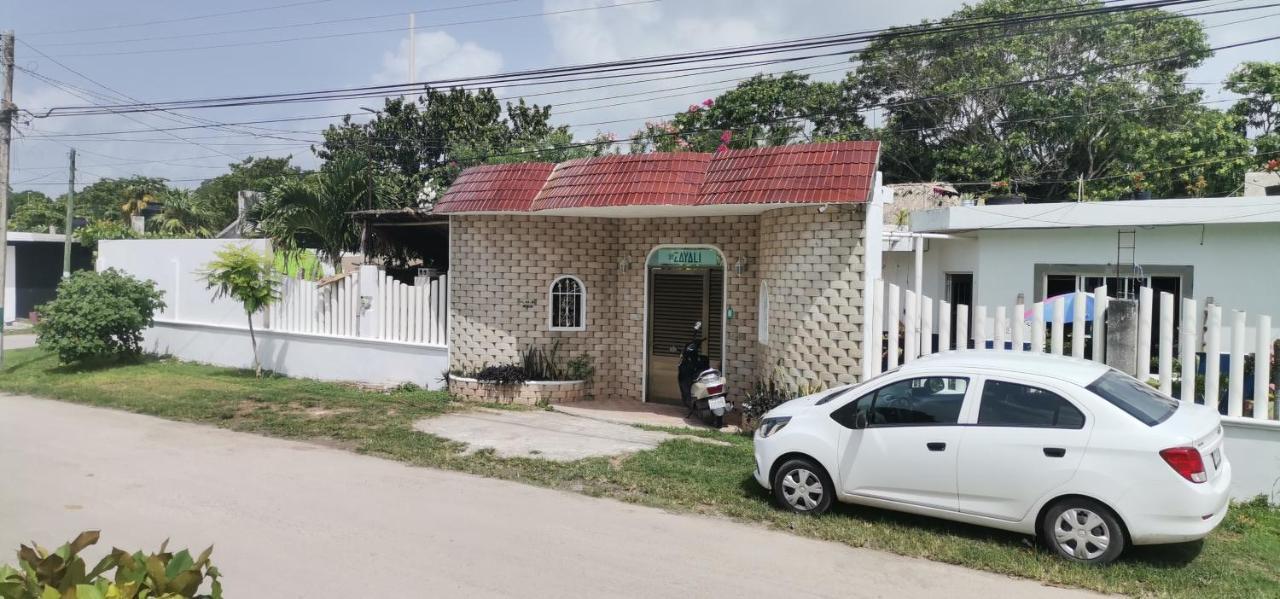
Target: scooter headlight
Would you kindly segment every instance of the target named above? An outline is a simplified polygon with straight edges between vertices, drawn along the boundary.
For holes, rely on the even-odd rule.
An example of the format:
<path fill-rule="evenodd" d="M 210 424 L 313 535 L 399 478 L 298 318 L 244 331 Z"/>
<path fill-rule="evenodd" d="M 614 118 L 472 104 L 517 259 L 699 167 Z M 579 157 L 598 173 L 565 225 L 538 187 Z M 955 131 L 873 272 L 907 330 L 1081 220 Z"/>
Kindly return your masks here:
<path fill-rule="evenodd" d="M 774 417 L 766 418 L 762 421 L 758 430 L 761 438 L 766 438 L 779 431 L 787 425 L 792 418 L 788 416 L 786 417 Z"/>

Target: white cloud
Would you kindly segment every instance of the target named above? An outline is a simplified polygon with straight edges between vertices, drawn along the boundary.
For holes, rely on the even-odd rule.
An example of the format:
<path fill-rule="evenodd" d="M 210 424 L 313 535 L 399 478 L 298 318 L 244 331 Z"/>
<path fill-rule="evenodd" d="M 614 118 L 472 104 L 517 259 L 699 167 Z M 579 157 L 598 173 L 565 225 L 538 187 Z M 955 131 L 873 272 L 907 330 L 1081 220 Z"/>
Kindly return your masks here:
<path fill-rule="evenodd" d="M 503 61 L 501 54 L 470 41 L 460 42 L 445 31 L 418 33 L 415 37 L 415 67 L 414 80 L 418 81 L 453 78 L 501 72 Z M 373 77 L 375 84 L 404 83 L 408 77 L 409 49 L 409 39 L 400 41 L 394 51 L 384 52 L 381 69 Z"/>

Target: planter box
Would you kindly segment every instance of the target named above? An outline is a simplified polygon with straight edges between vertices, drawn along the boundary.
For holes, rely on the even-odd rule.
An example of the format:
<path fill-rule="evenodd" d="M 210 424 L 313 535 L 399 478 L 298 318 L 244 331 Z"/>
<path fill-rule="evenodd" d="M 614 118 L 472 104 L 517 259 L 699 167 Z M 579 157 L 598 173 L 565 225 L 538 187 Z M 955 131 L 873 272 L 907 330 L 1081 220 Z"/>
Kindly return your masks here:
<path fill-rule="evenodd" d="M 451 394 L 463 401 L 506 404 L 541 405 L 576 402 L 587 398 L 588 384 L 586 380 L 568 381 L 531 381 L 517 385 L 504 385 L 479 381 L 473 378 L 450 376 L 448 388 Z"/>

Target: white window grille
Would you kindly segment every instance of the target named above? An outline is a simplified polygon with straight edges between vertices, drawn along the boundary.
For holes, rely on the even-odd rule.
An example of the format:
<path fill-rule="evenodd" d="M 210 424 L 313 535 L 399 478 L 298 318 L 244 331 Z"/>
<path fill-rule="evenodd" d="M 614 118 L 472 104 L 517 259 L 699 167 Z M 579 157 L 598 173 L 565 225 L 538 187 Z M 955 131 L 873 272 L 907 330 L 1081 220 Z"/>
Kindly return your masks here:
<path fill-rule="evenodd" d="M 549 317 L 549 329 L 554 330 L 563 330 L 578 331 L 585 330 L 586 290 L 581 280 L 574 276 L 568 275 L 558 277 L 554 280 L 550 288 L 549 299 L 550 312 Z"/>

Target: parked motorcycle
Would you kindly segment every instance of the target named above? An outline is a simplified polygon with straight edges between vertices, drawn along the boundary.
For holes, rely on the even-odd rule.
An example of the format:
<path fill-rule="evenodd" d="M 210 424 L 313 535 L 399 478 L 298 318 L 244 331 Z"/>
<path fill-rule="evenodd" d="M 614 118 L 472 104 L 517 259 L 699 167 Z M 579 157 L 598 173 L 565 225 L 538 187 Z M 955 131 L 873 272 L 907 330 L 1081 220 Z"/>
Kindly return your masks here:
<path fill-rule="evenodd" d="M 708 425 L 718 428 L 724 426 L 724 416 L 733 409 L 734 403 L 727 401 L 724 377 L 720 371 L 710 367 L 710 358 L 701 352 L 703 341 L 701 334 L 702 322 L 695 322 L 693 340 L 683 349 L 677 373 L 682 400 L 688 411 L 687 416 L 696 415 Z"/>

